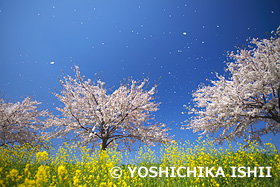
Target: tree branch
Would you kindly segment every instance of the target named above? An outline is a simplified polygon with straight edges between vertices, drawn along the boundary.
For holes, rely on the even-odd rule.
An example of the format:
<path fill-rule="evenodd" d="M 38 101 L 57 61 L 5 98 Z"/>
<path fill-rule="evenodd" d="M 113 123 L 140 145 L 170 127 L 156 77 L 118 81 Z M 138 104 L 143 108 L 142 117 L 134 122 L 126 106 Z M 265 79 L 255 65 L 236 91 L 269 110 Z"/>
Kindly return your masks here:
<path fill-rule="evenodd" d="M 278 107 L 280 113 L 280 85 L 278 88 Z"/>

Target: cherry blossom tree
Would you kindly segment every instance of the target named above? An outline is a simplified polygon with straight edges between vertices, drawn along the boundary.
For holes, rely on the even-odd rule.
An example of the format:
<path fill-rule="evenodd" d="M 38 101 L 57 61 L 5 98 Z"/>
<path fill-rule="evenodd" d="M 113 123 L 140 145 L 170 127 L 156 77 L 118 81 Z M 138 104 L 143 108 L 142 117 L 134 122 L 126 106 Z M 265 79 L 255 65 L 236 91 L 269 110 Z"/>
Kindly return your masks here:
<path fill-rule="evenodd" d="M 193 93 L 193 99 L 195 106 L 189 111 L 194 114 L 189 121 L 187 128 L 192 129 L 196 132 L 200 131 L 203 134 L 209 133 L 213 135 L 218 132 L 219 136 L 214 139 L 221 143 L 225 139 L 233 140 L 242 137 L 250 142 L 254 140 L 261 142 L 260 137 L 265 134 L 270 133 L 274 134 L 280 132 L 280 41 L 279 36 L 280 32 L 280 26 L 276 33 L 272 32 L 273 36 L 268 39 L 251 39 L 248 49 L 238 49 L 237 53 L 231 52 L 227 53 L 230 59 L 227 65 L 228 76 L 224 76 L 216 74 L 217 80 L 211 81 L 212 85 L 202 86 Z"/>
<path fill-rule="evenodd" d="M 32 143 L 43 144 L 43 140 L 39 131 L 43 130 L 43 126 L 40 118 L 44 117 L 49 112 L 45 111 L 38 111 L 37 107 L 40 103 L 36 101 L 32 101 L 29 96 L 21 102 L 11 103 L 12 102 L 7 102 L 2 98 L 0 101 L 0 146 L 8 145 L 12 145 L 16 143 L 22 144 L 27 143 Z"/>
<path fill-rule="evenodd" d="M 139 83 L 133 80 L 129 80 L 127 84 L 123 84 L 117 89 L 111 93 L 104 87 L 105 83 L 100 80 L 94 82 L 89 79 L 85 80 L 85 77 L 80 75 L 79 67 L 76 65 L 74 70 L 76 74 L 74 78 L 65 75 L 64 80 L 59 80 L 63 89 L 61 94 L 55 94 L 58 99 L 63 103 L 64 107 L 56 109 L 62 113 L 58 118 L 54 116 L 48 120 L 46 124 L 50 127 L 54 127 L 56 131 L 45 134 L 50 138 L 57 137 L 72 141 L 79 142 L 81 146 L 93 145 L 92 148 L 101 145 L 102 150 L 112 146 L 116 143 L 120 145 L 122 143 L 122 147 L 130 149 L 131 145 L 137 141 L 143 142 L 149 145 L 154 145 L 155 141 L 159 143 L 169 141 L 168 132 L 168 128 L 164 128 L 164 124 L 155 123 L 155 124 L 150 123 L 151 119 L 151 113 L 157 111 L 159 104 L 154 101 L 154 96 L 156 92 L 156 85 L 149 90 L 145 90 L 145 86 L 149 80 L 146 79 Z"/>

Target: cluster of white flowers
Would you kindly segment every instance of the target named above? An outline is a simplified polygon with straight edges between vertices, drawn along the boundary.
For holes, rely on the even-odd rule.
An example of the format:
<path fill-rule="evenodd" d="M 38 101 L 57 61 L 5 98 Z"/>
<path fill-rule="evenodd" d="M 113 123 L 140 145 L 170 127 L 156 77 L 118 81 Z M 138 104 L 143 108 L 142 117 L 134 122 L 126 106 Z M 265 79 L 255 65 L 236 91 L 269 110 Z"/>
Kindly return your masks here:
<path fill-rule="evenodd" d="M 143 88 L 149 80 L 146 79 L 139 83 L 133 80 L 128 83 L 121 86 L 110 94 L 105 88 L 105 83 L 101 81 L 92 82 L 90 79 L 84 80 L 84 77 L 80 75 L 79 67 L 76 65 L 75 70 L 76 74 L 74 78 L 67 76 L 61 82 L 63 89 L 62 94 L 56 94 L 57 98 L 64 104 L 64 108 L 56 108 L 62 113 L 62 117 L 50 117 L 45 124 L 49 127 L 56 127 L 55 131 L 50 133 L 46 133 L 47 136 L 52 138 L 54 137 L 65 138 L 65 136 L 73 131 L 76 135 L 75 139 L 80 141 L 81 145 L 93 144 L 94 147 L 101 143 L 103 149 L 116 143 L 124 143 L 124 148 L 129 148 L 131 143 L 133 143 L 137 140 L 141 141 L 151 146 L 156 142 L 170 141 L 167 133 L 168 129 L 159 124 L 151 124 L 147 126 L 151 118 L 151 112 L 157 111 L 159 104 L 154 101 L 154 96 L 156 92 L 156 85 L 147 91 Z"/>
<path fill-rule="evenodd" d="M 37 111 L 37 105 L 41 103 L 36 101 L 32 101 L 28 96 L 21 103 L 19 102 L 15 103 L 7 102 L 2 98 L 0 101 L 0 146 L 17 143 L 21 144 L 34 142 L 38 144 L 41 140 L 40 133 L 37 131 L 42 130 L 43 126 L 39 118 L 45 116 L 49 112 L 45 111 Z"/>
<path fill-rule="evenodd" d="M 222 132 L 217 139 L 221 142 L 225 139 L 234 139 L 238 137 L 243 137 L 251 141 L 256 140 L 261 141 L 259 136 L 269 133 L 275 133 L 280 131 L 280 107 L 279 103 L 280 91 L 280 26 L 274 36 L 268 39 L 252 39 L 250 43 L 249 49 L 239 49 L 235 55 L 234 51 L 227 54 L 233 60 L 227 64 L 227 71 L 230 73 L 228 78 L 217 75 L 218 80 L 210 82 L 213 84 L 209 86 L 204 86 L 196 90 L 193 94 L 194 101 L 197 107 L 192 110 L 195 115 L 191 119 L 187 127 L 196 131 L 203 131 L 202 134 L 209 133 L 213 134 L 219 131 Z M 257 128 L 256 125 L 261 121 L 267 122 L 264 127 Z"/>

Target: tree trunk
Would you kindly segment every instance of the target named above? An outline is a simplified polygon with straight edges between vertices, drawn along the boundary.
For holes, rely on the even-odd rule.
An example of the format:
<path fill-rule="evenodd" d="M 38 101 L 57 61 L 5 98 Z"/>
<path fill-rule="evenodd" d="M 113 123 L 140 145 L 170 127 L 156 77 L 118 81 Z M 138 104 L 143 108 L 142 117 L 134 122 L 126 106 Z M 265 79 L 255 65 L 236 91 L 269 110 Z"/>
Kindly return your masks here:
<path fill-rule="evenodd" d="M 105 138 L 103 139 L 102 140 L 102 145 L 101 150 L 104 150 L 104 152 L 107 148 L 107 139 Z"/>

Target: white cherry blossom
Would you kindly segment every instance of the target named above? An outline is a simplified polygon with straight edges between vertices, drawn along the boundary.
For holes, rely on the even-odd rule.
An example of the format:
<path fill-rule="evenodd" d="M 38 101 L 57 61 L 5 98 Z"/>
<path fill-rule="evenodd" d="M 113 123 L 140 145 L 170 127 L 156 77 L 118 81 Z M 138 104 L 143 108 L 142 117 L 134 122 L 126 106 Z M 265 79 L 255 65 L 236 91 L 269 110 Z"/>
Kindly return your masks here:
<path fill-rule="evenodd" d="M 35 143 L 42 144 L 42 138 L 40 134 L 41 130 L 43 130 L 43 126 L 41 122 L 42 117 L 44 117 L 49 113 L 46 111 L 38 111 L 37 107 L 40 103 L 36 101 L 32 101 L 29 96 L 21 102 L 11 103 L 12 102 L 7 102 L 2 98 L 0 101 L 0 146 L 8 145 L 12 145 L 16 143 L 20 144 L 29 143 Z"/>
<path fill-rule="evenodd" d="M 256 140 L 261 142 L 260 137 L 265 134 L 272 133 L 274 134 L 280 132 L 280 54 L 280 26 L 270 39 L 251 39 L 249 49 L 239 49 L 237 53 L 229 52 L 230 61 L 227 65 L 228 76 L 217 75 L 217 80 L 211 81 L 211 85 L 199 87 L 193 94 L 193 100 L 195 104 L 195 108 L 190 109 L 195 114 L 189 121 L 187 127 L 195 132 L 199 131 L 203 134 L 209 133 L 212 134 L 217 133 L 220 135 L 215 139 L 221 142 L 226 139 L 234 140 L 241 137 L 250 141 Z M 264 121 L 264 125 L 259 123 Z"/>
<path fill-rule="evenodd" d="M 154 124 L 148 124 L 151 120 L 151 113 L 157 111 L 159 104 L 154 101 L 154 96 L 156 92 L 156 85 L 149 90 L 144 89 L 149 80 L 145 79 L 139 83 L 131 79 L 127 84 L 122 84 L 119 88 L 114 91 L 108 91 L 105 87 L 105 83 L 100 80 L 92 81 L 80 75 L 79 67 L 77 65 L 74 70 L 76 74 L 74 78 L 65 75 L 64 80 L 59 80 L 63 89 L 61 94 L 55 94 L 58 99 L 63 103 L 64 107 L 56 109 L 61 112 L 61 116 L 57 117 L 53 116 L 45 122 L 47 126 L 56 128 L 54 132 L 45 133 L 47 137 L 52 138 L 56 137 L 61 138 L 66 138 L 69 140 L 79 141 L 81 145 L 96 147 L 101 145 L 103 150 L 111 146 L 116 143 L 123 145 L 123 148 L 130 148 L 131 144 L 138 140 L 152 146 L 156 142 L 162 142 L 169 141 L 168 134 L 168 128 L 164 128 L 164 125 L 158 123 Z M 71 139 L 69 134 L 76 135 Z"/>

